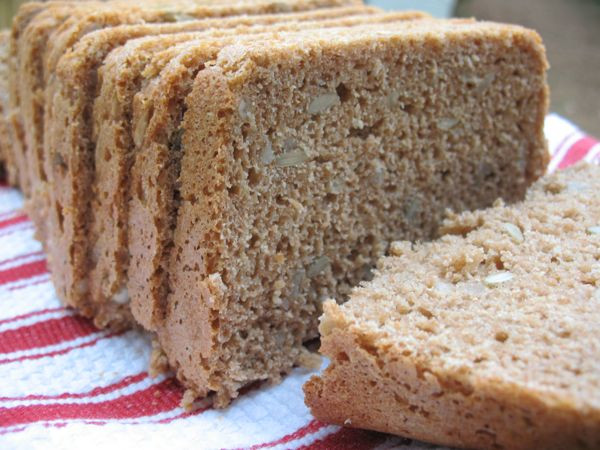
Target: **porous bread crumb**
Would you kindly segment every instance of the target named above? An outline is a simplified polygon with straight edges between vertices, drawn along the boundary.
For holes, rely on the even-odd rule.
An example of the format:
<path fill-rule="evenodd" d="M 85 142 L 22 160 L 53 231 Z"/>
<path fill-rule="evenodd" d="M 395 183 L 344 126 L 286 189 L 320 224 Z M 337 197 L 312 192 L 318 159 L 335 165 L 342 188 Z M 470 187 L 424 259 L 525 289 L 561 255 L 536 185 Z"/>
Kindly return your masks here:
<path fill-rule="evenodd" d="M 577 449 L 600 448 L 600 336 L 597 331 L 600 320 L 600 237 L 585 232 L 600 221 L 600 167 L 582 164 L 539 180 L 528 192 L 526 201 L 509 207 L 498 201 L 494 208 L 450 216 L 443 229 L 463 233 L 442 235 L 438 241 L 422 244 L 396 243 L 394 255 L 380 260 L 374 280 L 357 287 L 343 306 L 328 301 L 321 321 L 322 351 L 332 362 L 320 377 L 313 377 L 304 387 L 307 404 L 317 419 L 344 425 L 349 418 L 355 427 L 372 429 L 449 446 L 497 449 Z M 450 263 L 474 247 L 485 255 L 477 266 L 454 266 Z M 526 239 L 515 242 L 502 225 L 517 222 Z M 567 188 L 572 182 L 579 185 L 578 191 Z"/>
<path fill-rule="evenodd" d="M 320 355 L 316 352 L 312 352 L 307 349 L 303 349 L 300 353 L 297 359 L 296 364 L 301 367 L 308 370 L 316 370 L 320 368 L 322 363 L 322 359 Z"/>
<path fill-rule="evenodd" d="M 152 350 L 150 360 L 149 369 L 149 373 L 152 378 L 156 377 L 169 371 L 169 366 L 168 359 L 161 347 L 160 344 L 155 337 L 152 341 Z"/>
<path fill-rule="evenodd" d="M 195 407 L 194 403 L 196 399 L 198 396 L 194 390 L 190 389 L 186 389 L 183 395 L 180 403 L 180 407 L 184 409 L 186 412 L 190 412 L 194 411 Z"/>

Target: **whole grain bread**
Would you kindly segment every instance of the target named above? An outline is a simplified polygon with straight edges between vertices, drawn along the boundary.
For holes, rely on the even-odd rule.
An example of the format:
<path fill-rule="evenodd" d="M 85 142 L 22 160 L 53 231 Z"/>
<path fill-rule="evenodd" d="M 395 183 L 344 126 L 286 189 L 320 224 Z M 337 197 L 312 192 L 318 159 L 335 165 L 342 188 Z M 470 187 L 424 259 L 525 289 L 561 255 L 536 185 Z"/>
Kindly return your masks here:
<path fill-rule="evenodd" d="M 326 302 L 320 326 L 322 349 L 332 362 L 320 377 L 313 377 L 304 387 L 307 405 L 319 420 L 355 427 L 372 429 L 450 446 L 497 449 L 600 449 L 600 337 L 597 330 L 600 319 L 600 199 L 600 167 L 582 164 L 539 180 L 529 191 L 524 202 L 509 207 L 499 200 L 492 209 L 453 215 L 443 224 L 440 240 L 424 244 L 392 243 L 391 256 L 381 259 L 374 279 L 353 290 L 349 301 L 340 307 L 333 301 Z"/>
<path fill-rule="evenodd" d="M 231 45 L 221 50 L 213 63 L 199 67 L 189 60 L 189 70 L 199 69 L 184 111 L 176 142 L 177 163 L 156 174 L 175 180 L 173 233 L 168 270 L 168 294 L 163 317 L 154 328 L 171 365 L 185 385 L 201 396 L 215 390 L 217 406 L 227 404 L 247 382 L 277 378 L 302 357 L 302 341 L 315 337 L 322 300 L 331 295 L 343 297 L 352 285 L 368 276 L 370 268 L 394 238 L 420 239 L 433 237 L 448 206 L 458 211 L 490 205 L 499 195 L 510 201 L 521 199 L 527 187 L 544 172 L 548 157 L 542 126 L 547 107 L 546 59 L 539 35 L 524 28 L 468 21 L 415 21 L 400 25 L 380 25 L 281 34 L 278 40 Z M 137 192 L 143 205 L 147 187 L 156 176 Z M 139 226 L 130 210 L 130 232 Z M 140 175 L 134 170 L 134 184 Z"/>
<path fill-rule="evenodd" d="M 131 127 L 133 97 L 143 85 L 144 78 L 141 74 L 147 64 L 157 52 L 179 42 L 202 37 L 214 39 L 221 36 L 240 34 L 252 24 L 271 24 L 315 20 L 320 20 L 326 26 L 326 18 L 373 14 L 376 9 L 363 7 L 325 9 L 300 13 L 249 16 L 189 22 L 176 25 L 143 26 L 147 37 L 130 41 L 110 53 L 98 73 L 97 97 L 94 102 L 93 127 L 91 141 L 94 147 L 94 165 L 91 169 L 94 186 L 90 201 L 90 220 L 88 224 L 88 249 L 91 269 L 88 274 L 82 273 L 88 278 L 89 294 L 83 299 L 94 306 L 88 308 L 99 326 L 109 324 L 114 327 L 130 321 L 129 297 L 126 285 L 129 256 L 127 233 L 133 142 Z M 140 27 L 118 27 L 88 36 L 96 41 L 94 45 L 106 45 L 105 39 L 115 42 L 115 34 L 119 34 L 119 40 L 138 32 Z M 161 35 L 152 37 L 157 27 Z M 181 33 L 187 30 L 197 30 L 193 32 Z M 212 31 L 198 32 L 203 29 Z"/>
<path fill-rule="evenodd" d="M 85 307 L 85 301 L 79 301 L 89 293 L 87 278 L 90 268 L 88 264 L 88 237 L 85 233 L 89 219 L 93 173 L 87 171 L 93 164 L 93 148 L 87 130 L 91 130 L 92 101 L 95 90 L 95 76 L 87 77 L 95 72 L 88 62 L 97 60 L 87 52 L 82 57 L 73 49 L 60 59 L 53 82 L 46 89 L 47 100 L 44 117 L 44 161 L 48 183 L 42 186 L 40 198 L 49 197 L 39 203 L 48 204 L 47 246 L 53 278 L 58 294 L 69 304 L 80 307 L 86 315 L 90 316 L 94 313 Z M 229 14 L 254 13 L 284 11 L 302 11 L 321 8 L 331 5 L 356 4 L 356 0 L 288 0 L 284 2 L 275 2 L 271 0 L 260 0 L 220 4 L 216 6 L 198 6 L 184 12 L 202 13 L 208 16 L 221 16 Z"/>

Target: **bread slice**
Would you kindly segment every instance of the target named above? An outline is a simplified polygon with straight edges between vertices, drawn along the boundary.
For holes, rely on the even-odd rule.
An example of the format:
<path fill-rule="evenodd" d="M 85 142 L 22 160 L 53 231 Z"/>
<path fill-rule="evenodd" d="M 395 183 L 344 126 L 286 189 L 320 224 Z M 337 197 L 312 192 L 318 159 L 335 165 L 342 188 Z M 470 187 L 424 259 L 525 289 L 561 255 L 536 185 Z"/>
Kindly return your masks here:
<path fill-rule="evenodd" d="M 524 28 L 468 21 L 416 22 L 281 34 L 278 40 L 242 43 L 222 49 L 213 64 L 196 66 L 190 57 L 189 70 L 200 69 L 185 103 L 186 107 L 170 161 L 155 161 L 164 170 L 153 172 L 175 181 L 173 234 L 168 271 L 168 295 L 162 319 L 154 326 L 163 349 L 182 382 L 199 395 L 217 391 L 217 405 L 226 404 L 242 386 L 254 380 L 276 379 L 302 356 L 302 341 L 315 336 L 323 298 L 345 294 L 351 285 L 368 276 L 369 269 L 394 238 L 432 238 L 447 207 L 460 210 L 490 205 L 499 195 L 513 201 L 523 197 L 526 187 L 543 174 L 548 158 L 542 127 L 547 105 L 546 58 L 538 35 Z M 143 180 L 143 189 L 133 188 L 143 206 L 146 187 L 160 177 Z M 133 206 L 130 212 L 130 239 L 137 227 Z M 133 169 L 134 184 L 141 172 Z"/>
<path fill-rule="evenodd" d="M 155 105 L 153 114 L 140 113 L 142 117 L 131 126 L 133 94 L 145 84 L 149 84 L 148 92 L 154 92 L 158 83 L 142 82 L 141 72 L 160 48 L 174 43 L 186 35 L 174 35 L 166 39 L 144 39 L 133 41 L 110 55 L 101 71 L 102 87 L 95 103 L 95 122 L 97 126 L 93 139 L 96 144 L 95 187 L 92 211 L 93 224 L 90 230 L 93 260 L 93 267 L 90 277 L 90 299 L 102 307 L 129 309 L 129 297 L 135 297 L 138 305 L 148 311 L 149 305 L 164 301 L 165 292 L 158 286 L 165 286 L 154 266 L 166 253 L 162 235 L 153 241 L 142 241 L 143 248 L 139 248 L 140 239 L 136 236 L 154 225 L 160 227 L 156 219 L 157 211 L 142 210 L 152 223 L 145 224 L 134 233 L 133 246 L 128 244 L 128 223 L 132 176 L 131 169 L 136 147 L 132 129 L 138 133 L 137 143 L 141 146 L 151 115 L 154 122 L 167 121 L 160 136 L 166 139 L 159 149 L 164 151 L 171 142 L 172 130 L 178 128 L 181 114 L 173 112 L 175 108 L 182 109 L 184 100 L 193 80 L 193 72 L 187 70 L 179 61 L 177 65 L 186 76 L 173 77 L 160 88 L 177 94 L 180 101 L 173 97 L 168 100 L 175 105 L 165 119 L 164 99 L 170 98 L 164 94 L 160 97 L 163 103 Z M 224 29 L 196 34 L 196 39 L 213 41 L 213 48 L 220 48 L 235 39 L 242 39 L 245 35 L 254 35 L 268 30 L 303 29 L 382 22 L 424 16 L 416 13 L 399 13 L 379 16 L 373 14 L 326 20 L 301 22 L 293 21 L 269 26 L 238 27 L 229 31 Z M 157 54 L 156 59 L 165 64 L 184 50 L 176 46 Z M 162 182 L 147 196 L 153 196 L 155 191 L 165 199 L 172 195 L 173 186 L 163 186 Z M 143 90 L 138 97 L 145 112 L 152 103 L 151 94 Z M 127 272 L 130 254 L 137 263 L 131 273 L 133 277 L 131 291 L 127 286 Z M 153 60 L 147 73 L 160 72 L 158 61 Z M 148 253 L 146 245 L 157 246 L 151 260 L 147 264 Z M 271 20 L 271 16 L 256 16 L 256 22 Z M 302 21 L 317 13 L 305 13 Z M 161 211 L 162 217 L 171 217 L 169 212 Z M 151 134 L 156 137 L 156 128 L 152 128 Z"/>
<path fill-rule="evenodd" d="M 321 376 L 312 378 L 304 387 L 307 403 L 318 420 L 351 426 L 372 429 L 450 446 L 497 449 L 577 449 L 600 448 L 600 338 L 597 329 L 600 318 L 600 204 L 597 194 L 600 190 L 600 167 L 582 164 L 539 180 L 530 190 L 525 201 L 509 207 L 499 200 L 492 209 L 451 216 L 444 224 L 440 240 L 426 244 L 393 243 L 390 256 L 380 260 L 375 278 L 355 289 L 348 302 L 341 306 L 332 301 L 325 302 L 320 328 L 323 352 L 332 362 Z"/>
<path fill-rule="evenodd" d="M 44 136 L 44 161 L 48 183 L 43 187 L 41 197 L 50 195 L 47 240 L 53 279 L 59 296 L 69 304 L 76 306 L 83 305 L 79 300 L 87 295 L 89 288 L 86 277 L 89 272 L 86 229 L 89 218 L 89 204 L 92 182 L 88 169 L 93 163 L 93 149 L 90 145 L 92 102 L 95 91 L 95 77 L 86 77 L 95 70 L 90 62 L 98 61 L 88 53 L 81 54 L 73 50 L 65 55 L 58 64 L 54 84 L 45 89 L 49 101 L 46 105 L 44 121 L 46 129 Z M 187 13 L 201 11 L 208 16 L 247 13 L 257 14 L 266 11 L 303 11 L 327 6 L 358 3 L 354 0 L 288 0 L 284 2 L 275 2 L 269 0 L 220 4 L 213 7 L 205 6 L 183 11 Z M 92 315 L 91 311 L 85 311 L 85 315 Z"/>

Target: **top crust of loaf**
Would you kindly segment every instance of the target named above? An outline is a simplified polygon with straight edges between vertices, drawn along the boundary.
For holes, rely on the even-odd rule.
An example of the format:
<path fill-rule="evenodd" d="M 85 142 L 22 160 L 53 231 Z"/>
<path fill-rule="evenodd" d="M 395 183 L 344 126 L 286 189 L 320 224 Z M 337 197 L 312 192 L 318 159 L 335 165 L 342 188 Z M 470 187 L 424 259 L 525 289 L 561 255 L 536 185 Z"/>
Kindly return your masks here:
<path fill-rule="evenodd" d="M 600 444 L 600 340 L 596 329 L 600 319 L 600 204 L 596 193 L 600 191 L 600 167 L 582 165 L 537 181 L 524 202 L 506 207 L 500 200 L 492 209 L 449 216 L 443 227 L 441 240 L 425 244 L 393 243 L 390 256 L 380 261 L 375 279 L 356 288 L 347 304 L 340 306 L 328 301 L 321 321 L 322 351 L 333 360 L 321 378 L 313 378 L 305 387 L 307 403 L 318 418 L 342 424 L 348 418 L 353 426 L 370 428 L 449 445 L 483 448 L 597 448 Z"/>

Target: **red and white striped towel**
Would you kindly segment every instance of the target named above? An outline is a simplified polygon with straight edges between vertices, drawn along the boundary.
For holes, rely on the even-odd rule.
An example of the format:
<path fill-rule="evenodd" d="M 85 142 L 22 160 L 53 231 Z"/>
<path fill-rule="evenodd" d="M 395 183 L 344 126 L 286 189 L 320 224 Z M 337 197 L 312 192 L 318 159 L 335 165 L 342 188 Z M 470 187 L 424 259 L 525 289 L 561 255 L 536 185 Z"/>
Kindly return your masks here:
<path fill-rule="evenodd" d="M 347 429 L 324 424 L 313 419 L 303 402 L 302 385 L 311 374 L 298 368 L 278 386 L 256 388 L 245 393 L 226 410 L 214 410 L 205 402 L 199 402 L 197 411 L 189 413 L 178 407 L 184 391 L 167 375 L 152 379 L 146 371 L 150 355 L 150 341 L 139 332 L 112 333 L 95 329 L 91 324 L 60 305 L 50 281 L 40 244 L 34 240 L 32 224 L 22 212 L 22 198 L 18 192 L 3 185 L 0 189 L 0 448 L 96 448 L 130 446 L 134 448 L 308 448 L 312 449 L 405 448 L 433 448 L 422 444 L 371 432 Z M 547 117 L 545 129 L 553 156 L 551 170 L 559 169 L 582 159 L 600 163 L 600 143 L 587 136 L 570 123 L 554 114 Z"/>

